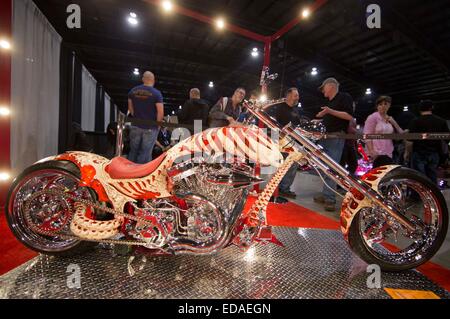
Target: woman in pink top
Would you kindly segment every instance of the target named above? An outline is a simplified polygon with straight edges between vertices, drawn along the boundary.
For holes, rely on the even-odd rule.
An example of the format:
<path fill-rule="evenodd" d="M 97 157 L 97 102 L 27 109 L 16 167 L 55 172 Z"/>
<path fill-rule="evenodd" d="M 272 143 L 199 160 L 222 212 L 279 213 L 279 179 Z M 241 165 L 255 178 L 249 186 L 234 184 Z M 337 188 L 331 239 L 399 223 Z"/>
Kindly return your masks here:
<path fill-rule="evenodd" d="M 365 123 L 364 134 L 391 134 L 395 132 L 400 133 L 404 133 L 404 132 L 393 118 L 386 114 L 391 106 L 392 99 L 388 96 L 382 96 L 377 99 L 376 103 L 377 111 L 368 117 Z M 367 140 L 368 155 L 373 159 L 379 156 L 384 155 L 388 156 L 392 159 L 394 148 L 393 141 L 389 139 L 384 140 Z"/>

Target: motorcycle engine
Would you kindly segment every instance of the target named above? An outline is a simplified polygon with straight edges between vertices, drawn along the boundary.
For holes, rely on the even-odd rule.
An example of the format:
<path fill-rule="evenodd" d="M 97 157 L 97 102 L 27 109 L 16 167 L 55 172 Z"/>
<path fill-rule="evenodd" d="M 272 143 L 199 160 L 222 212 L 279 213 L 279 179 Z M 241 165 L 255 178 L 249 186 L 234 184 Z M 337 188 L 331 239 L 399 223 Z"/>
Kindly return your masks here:
<path fill-rule="evenodd" d="M 150 248 L 162 247 L 166 242 L 169 235 L 173 232 L 176 221 L 176 213 L 178 208 L 166 200 L 157 200 L 155 201 L 148 201 L 137 203 L 127 204 L 126 209 L 128 214 L 137 216 L 151 222 L 150 226 L 144 223 L 131 220 L 126 220 L 121 231 L 129 237 L 147 242 Z"/>
<path fill-rule="evenodd" d="M 229 163 L 197 163 L 193 161 L 188 161 L 173 167 L 168 173 L 174 184 L 173 192 L 179 198 L 189 198 L 193 195 L 197 200 L 197 204 L 191 201 L 193 208 L 188 209 L 185 213 L 188 218 L 187 227 L 188 239 L 198 243 L 209 244 L 222 236 L 223 232 L 229 231 L 229 227 L 232 227 L 242 211 L 236 211 L 235 207 L 247 196 L 248 188 L 263 181 L 253 176 L 253 169 L 244 163 L 236 161 Z"/>
<path fill-rule="evenodd" d="M 152 222 L 152 227 L 133 222 L 129 223 L 125 231 L 129 235 L 136 239 L 145 240 L 151 246 L 163 246 L 182 241 L 195 246 L 210 246 L 222 236 L 228 225 L 233 225 L 241 211 L 235 212 L 236 205 L 245 197 L 249 187 L 263 180 L 252 176 L 253 168 L 242 163 L 224 164 L 197 163 L 193 161 L 188 161 L 173 167 L 167 172 L 172 182 L 174 198 L 168 199 L 162 199 L 142 203 L 138 206 L 134 204 L 133 210 L 135 215 L 146 219 Z"/>

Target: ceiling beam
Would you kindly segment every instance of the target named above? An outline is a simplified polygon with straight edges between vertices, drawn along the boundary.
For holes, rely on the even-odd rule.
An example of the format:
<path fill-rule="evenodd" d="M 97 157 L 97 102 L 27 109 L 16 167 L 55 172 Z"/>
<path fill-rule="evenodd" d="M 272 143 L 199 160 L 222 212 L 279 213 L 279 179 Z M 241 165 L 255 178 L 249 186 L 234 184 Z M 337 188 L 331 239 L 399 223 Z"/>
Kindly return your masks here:
<path fill-rule="evenodd" d="M 399 13 L 392 5 L 392 1 L 383 1 L 383 18 L 393 29 L 397 30 L 413 44 L 420 49 L 434 61 L 447 76 L 449 76 L 450 68 L 450 58 L 448 52 L 443 52 L 437 44 L 433 43 L 433 41 L 422 34 L 404 15 Z"/>
<path fill-rule="evenodd" d="M 353 83 L 357 86 L 365 89 L 368 87 L 375 88 L 379 90 L 385 90 L 385 85 L 376 79 L 368 79 L 361 74 L 356 72 L 350 68 L 337 62 L 317 51 L 316 52 L 308 48 L 311 47 L 308 43 L 303 43 L 300 45 L 292 39 L 290 38 L 288 50 L 290 54 L 295 55 L 310 63 L 311 65 L 323 70 L 326 69 L 327 72 L 334 73 L 336 78 L 343 77 Z M 288 73 L 294 73 L 296 70 L 292 70 L 287 70 Z"/>

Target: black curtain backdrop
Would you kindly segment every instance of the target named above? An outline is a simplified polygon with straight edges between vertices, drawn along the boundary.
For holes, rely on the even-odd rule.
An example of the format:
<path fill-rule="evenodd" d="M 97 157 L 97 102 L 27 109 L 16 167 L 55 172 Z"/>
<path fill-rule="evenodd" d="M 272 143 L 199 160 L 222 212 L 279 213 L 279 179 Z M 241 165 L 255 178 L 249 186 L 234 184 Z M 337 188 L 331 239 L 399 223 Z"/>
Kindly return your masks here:
<path fill-rule="evenodd" d="M 103 87 L 97 83 L 96 94 L 96 102 L 95 109 L 96 107 L 95 118 L 95 132 L 99 132 L 97 133 L 103 132 L 104 134 L 105 130 L 105 93 Z"/>
<path fill-rule="evenodd" d="M 67 151 L 72 139 L 74 131 L 73 126 L 81 126 L 82 112 L 82 61 L 76 55 L 75 51 L 69 46 L 64 41 L 61 45 L 60 74 L 60 107 L 58 152 L 61 153 Z M 97 84 L 95 112 L 95 132 L 90 132 L 96 135 L 101 134 L 106 134 L 105 119 L 105 91 L 101 84 Z M 111 105 L 110 116 L 107 120 L 111 122 L 115 121 L 115 115 L 117 111 L 113 100 L 111 98 Z"/>

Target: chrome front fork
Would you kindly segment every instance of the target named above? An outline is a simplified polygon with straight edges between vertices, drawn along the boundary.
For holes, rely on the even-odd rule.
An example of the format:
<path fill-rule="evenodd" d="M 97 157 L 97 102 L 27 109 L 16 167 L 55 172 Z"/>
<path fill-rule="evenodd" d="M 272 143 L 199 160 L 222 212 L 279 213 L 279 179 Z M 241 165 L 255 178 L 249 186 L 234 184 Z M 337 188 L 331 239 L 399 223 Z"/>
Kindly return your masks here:
<path fill-rule="evenodd" d="M 300 129 L 294 129 L 290 123 L 282 129 L 277 122 L 257 106 L 247 105 L 248 111 L 259 119 L 264 124 L 268 127 L 280 132 L 296 141 L 301 147 L 295 146 L 293 147 L 308 160 L 315 165 L 329 177 L 339 185 L 348 191 L 354 188 L 365 196 L 373 203 L 383 209 L 409 231 L 413 232 L 415 228 L 414 224 L 409 220 L 399 211 L 387 203 L 385 203 L 383 198 L 366 183 L 360 180 L 354 178 L 341 166 L 337 163 L 328 155 L 324 151 L 321 147 L 312 142 L 306 137 L 309 135 L 314 135 L 314 133 L 310 133 Z M 269 107 L 276 104 L 269 104 L 263 109 L 265 110 Z"/>
<path fill-rule="evenodd" d="M 302 147 L 295 146 L 298 152 L 302 153 L 307 160 L 318 167 L 322 172 L 342 187 L 348 191 L 353 188 L 363 194 L 372 202 L 383 209 L 409 231 L 414 231 L 415 227 L 413 223 L 400 212 L 389 204 L 385 202 L 383 197 L 381 196 L 366 183 L 351 176 L 350 173 L 328 155 L 325 152 L 322 147 L 317 145 L 304 136 L 300 134 L 290 126 L 284 128 L 282 132 L 297 141 Z"/>

